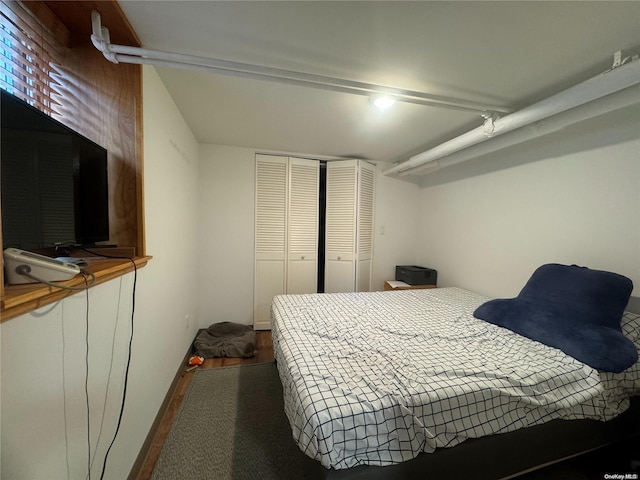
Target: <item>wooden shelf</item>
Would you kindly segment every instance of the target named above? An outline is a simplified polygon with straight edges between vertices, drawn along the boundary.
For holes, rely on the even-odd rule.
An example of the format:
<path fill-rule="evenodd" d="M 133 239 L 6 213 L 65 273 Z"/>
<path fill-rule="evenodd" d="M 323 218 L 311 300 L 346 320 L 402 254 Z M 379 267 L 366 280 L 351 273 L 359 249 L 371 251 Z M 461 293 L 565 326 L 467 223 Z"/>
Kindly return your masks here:
<path fill-rule="evenodd" d="M 75 291 L 57 288 L 41 284 L 27 284 L 23 285 L 9 285 L 5 286 L 3 295 L 0 301 L 0 321 L 5 321 L 55 302 L 80 291 Z M 133 271 L 134 267 L 132 262 L 127 259 L 113 259 L 98 258 L 88 260 L 88 266 L 84 269 L 94 274 L 96 278 L 95 282 L 92 286 L 98 285 L 112 279 Z M 67 286 L 81 286 L 85 284 L 84 279 L 80 274 L 73 278 L 59 284 Z M 152 257 L 147 256 L 133 258 L 134 262 L 137 269 L 143 268 Z"/>

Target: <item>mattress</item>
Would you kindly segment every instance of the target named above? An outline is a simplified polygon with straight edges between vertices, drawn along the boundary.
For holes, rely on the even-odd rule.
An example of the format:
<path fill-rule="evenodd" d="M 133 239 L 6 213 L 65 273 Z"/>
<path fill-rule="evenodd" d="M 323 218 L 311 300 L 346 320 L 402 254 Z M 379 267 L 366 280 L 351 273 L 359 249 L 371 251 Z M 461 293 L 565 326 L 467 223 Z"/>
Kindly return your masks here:
<path fill-rule="evenodd" d="M 326 468 L 342 469 L 362 465 L 388 465 L 412 459 L 420 453 L 457 445 L 467 439 L 507 432 L 557 419 L 591 418 L 603 421 L 613 418 L 628 408 L 630 395 L 640 394 L 640 367 L 638 363 L 624 372 L 617 374 L 599 372 L 560 351 L 473 317 L 473 311 L 489 298 L 458 288 L 357 293 L 286 295 L 275 297 L 272 306 L 272 333 L 276 360 L 284 391 L 285 411 L 292 428 L 293 438 L 304 453 L 317 460 Z M 622 331 L 640 348 L 640 317 L 625 312 Z"/>

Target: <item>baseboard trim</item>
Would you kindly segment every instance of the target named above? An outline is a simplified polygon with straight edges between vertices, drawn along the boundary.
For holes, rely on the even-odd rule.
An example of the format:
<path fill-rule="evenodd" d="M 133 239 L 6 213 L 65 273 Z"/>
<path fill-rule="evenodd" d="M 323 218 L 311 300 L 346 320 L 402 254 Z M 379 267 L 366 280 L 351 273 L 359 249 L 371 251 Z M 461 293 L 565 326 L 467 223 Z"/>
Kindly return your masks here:
<path fill-rule="evenodd" d="M 188 359 L 192 356 L 193 348 L 193 342 L 189 347 L 178 368 L 171 384 L 159 409 L 142 446 L 126 480 L 139 480 L 143 467 L 148 456 L 163 419 L 169 407 L 174 394 L 178 386 L 180 380 L 185 373 L 185 371 L 188 366 Z"/>

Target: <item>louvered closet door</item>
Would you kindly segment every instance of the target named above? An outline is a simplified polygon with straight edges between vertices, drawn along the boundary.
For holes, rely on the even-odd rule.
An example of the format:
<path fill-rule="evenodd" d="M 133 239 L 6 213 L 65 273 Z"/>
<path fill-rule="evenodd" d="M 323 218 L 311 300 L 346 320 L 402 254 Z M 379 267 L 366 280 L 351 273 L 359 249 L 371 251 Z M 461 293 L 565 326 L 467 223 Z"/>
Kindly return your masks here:
<path fill-rule="evenodd" d="M 293 158 L 289 158 L 289 181 L 287 267 L 286 294 L 317 293 L 317 265 L 318 231 L 319 175 L 319 161 Z"/>
<path fill-rule="evenodd" d="M 270 329 L 270 308 L 273 297 L 286 292 L 286 278 L 287 200 L 287 157 L 256 155 L 255 243 L 254 329 Z"/>
<path fill-rule="evenodd" d="M 330 293 L 355 291 L 356 230 L 357 170 L 357 160 L 344 161 L 328 162 L 327 166 L 325 246 L 325 292 Z"/>
<path fill-rule="evenodd" d="M 356 283 L 356 291 L 371 291 L 372 264 L 373 253 L 374 211 L 375 169 L 373 165 L 360 161 L 359 164 L 358 177 L 357 244 Z"/>

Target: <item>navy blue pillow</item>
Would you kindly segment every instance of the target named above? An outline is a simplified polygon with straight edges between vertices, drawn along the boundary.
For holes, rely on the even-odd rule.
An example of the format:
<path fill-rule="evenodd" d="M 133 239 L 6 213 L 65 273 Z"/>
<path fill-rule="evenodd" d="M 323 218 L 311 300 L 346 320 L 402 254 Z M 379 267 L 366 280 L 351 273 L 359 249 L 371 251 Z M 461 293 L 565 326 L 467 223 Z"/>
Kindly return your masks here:
<path fill-rule="evenodd" d="M 512 299 L 497 299 L 487 302 L 476 309 L 474 316 L 478 318 L 509 329 L 519 334 L 558 349 L 592 367 L 604 372 L 622 372 L 638 360 L 638 352 L 633 342 L 622 334 L 620 323 L 634 285 L 629 278 L 618 274 L 571 265 L 548 264 L 540 267 L 535 271 L 518 296 Z"/>

